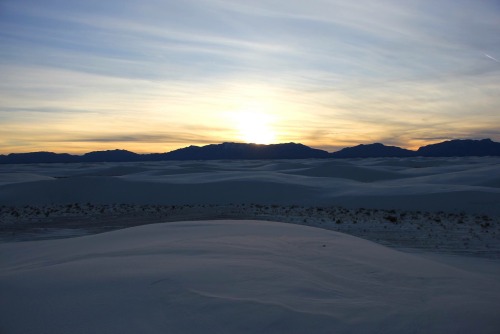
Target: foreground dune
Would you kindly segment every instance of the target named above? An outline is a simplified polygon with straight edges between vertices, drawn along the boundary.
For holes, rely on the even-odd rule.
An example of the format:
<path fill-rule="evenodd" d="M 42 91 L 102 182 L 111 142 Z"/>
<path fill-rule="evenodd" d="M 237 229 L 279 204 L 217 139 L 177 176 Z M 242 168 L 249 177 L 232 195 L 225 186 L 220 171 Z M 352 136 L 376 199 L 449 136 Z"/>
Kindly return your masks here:
<path fill-rule="evenodd" d="M 2 301 L 0 308 L 2 333 L 419 333 L 499 333 L 500 285 L 497 274 L 472 269 L 459 260 L 454 265 L 427 259 L 420 255 L 403 253 L 365 240 L 339 233 L 310 227 L 262 221 L 198 221 L 190 222 L 156 224 L 70 239 L 0 244 L 2 256 L 0 278 Z M 498 262 L 491 262 L 491 266 L 498 268 Z"/>

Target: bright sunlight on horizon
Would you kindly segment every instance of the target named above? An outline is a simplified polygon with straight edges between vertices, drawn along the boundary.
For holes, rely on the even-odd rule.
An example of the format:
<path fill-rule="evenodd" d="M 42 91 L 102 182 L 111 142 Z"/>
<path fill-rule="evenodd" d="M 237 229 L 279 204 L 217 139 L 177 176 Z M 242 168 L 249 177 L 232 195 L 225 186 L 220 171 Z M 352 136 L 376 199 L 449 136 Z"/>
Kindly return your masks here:
<path fill-rule="evenodd" d="M 277 138 L 276 132 L 274 125 L 275 121 L 270 113 L 266 112 L 265 108 L 255 103 L 252 105 L 245 109 L 232 113 L 232 118 L 239 135 L 239 140 L 246 143 L 265 144 L 272 144 L 276 142 Z"/>

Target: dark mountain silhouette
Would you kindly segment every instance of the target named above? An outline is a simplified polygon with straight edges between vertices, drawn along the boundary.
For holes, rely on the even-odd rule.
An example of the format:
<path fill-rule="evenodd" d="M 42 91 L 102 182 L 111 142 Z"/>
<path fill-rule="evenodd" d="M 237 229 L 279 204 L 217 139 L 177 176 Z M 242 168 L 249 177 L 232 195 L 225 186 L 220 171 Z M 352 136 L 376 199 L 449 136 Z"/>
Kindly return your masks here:
<path fill-rule="evenodd" d="M 165 153 L 139 154 L 124 150 L 118 150 L 98 151 L 87 153 L 83 155 L 58 154 L 49 152 L 39 152 L 16 154 L 0 155 L 0 164 L 31 163 L 52 163 L 89 162 L 123 162 L 146 161 L 185 160 L 212 160 L 235 159 L 296 159 L 319 158 L 329 158 L 329 153 L 325 151 L 311 148 L 301 144 L 294 143 L 263 145 L 257 144 L 230 143 L 222 143 L 203 146 L 190 146 Z"/>
<path fill-rule="evenodd" d="M 380 143 L 376 143 L 364 145 L 362 144 L 357 146 L 345 148 L 340 150 L 341 151 L 331 153 L 330 156 L 334 158 L 362 158 L 385 157 L 410 157 L 416 155 L 415 151 L 413 151 L 394 146 L 386 146 Z"/>
<path fill-rule="evenodd" d="M 492 141 L 491 139 L 485 139 L 481 140 L 452 140 L 420 147 L 417 151 L 417 155 L 431 157 L 450 157 L 455 156 L 459 157 L 470 156 L 500 156 L 500 143 Z"/>
<path fill-rule="evenodd" d="M 120 150 L 116 149 L 118 150 L 96 151 L 87 153 L 77 158 L 81 162 L 126 162 L 141 161 L 143 160 L 141 155 L 125 150 Z"/>
<path fill-rule="evenodd" d="M 20 164 L 33 163 L 64 163 L 87 162 L 121 162 L 142 161 L 141 155 L 125 150 L 109 150 L 107 151 L 100 151 L 90 152 L 83 155 L 82 156 L 63 153 L 59 154 L 51 152 L 14 153 L 7 155 L 0 155 L 0 163 L 16 163 Z"/>
<path fill-rule="evenodd" d="M 489 139 L 481 140 L 453 140 L 425 146 L 413 151 L 393 146 L 388 146 L 378 143 L 345 148 L 337 152 L 331 153 L 296 143 L 274 144 L 269 145 L 234 143 L 213 144 L 204 146 L 191 146 L 164 153 L 138 154 L 124 150 L 95 151 L 82 155 L 58 154 L 50 152 L 16 153 L 5 155 L 0 155 L 0 164 L 49 163 L 98 162 L 124 162 L 147 161 L 184 160 L 213 160 L 236 159 L 296 159 L 319 158 L 359 158 L 382 157 L 407 157 L 418 156 L 429 157 L 500 156 L 500 144 Z"/>
<path fill-rule="evenodd" d="M 209 160 L 214 159 L 218 160 L 225 159 L 293 159 L 316 158 L 326 158 L 330 155 L 325 151 L 311 148 L 305 145 L 293 143 L 264 145 L 236 143 L 227 142 L 220 144 L 214 144 L 201 147 L 196 146 L 192 146 L 172 151 L 163 155 L 165 160 Z"/>
<path fill-rule="evenodd" d="M 51 152 L 33 152 L 29 153 L 13 153 L 6 155 L 0 155 L 0 163 L 22 164 L 37 163 L 63 163 L 78 162 L 78 156 L 71 155 L 65 153 L 59 154 Z"/>

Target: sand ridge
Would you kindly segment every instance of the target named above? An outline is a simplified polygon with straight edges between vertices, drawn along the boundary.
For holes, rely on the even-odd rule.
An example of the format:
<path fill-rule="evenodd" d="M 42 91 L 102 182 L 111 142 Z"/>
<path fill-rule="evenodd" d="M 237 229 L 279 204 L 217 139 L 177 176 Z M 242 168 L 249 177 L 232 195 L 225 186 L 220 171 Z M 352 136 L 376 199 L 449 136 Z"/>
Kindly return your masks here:
<path fill-rule="evenodd" d="M 1 263 L 0 286 L 5 287 L 0 311 L 4 318 L 1 329 L 9 333 L 38 333 L 42 330 L 51 333 L 84 333 L 104 331 L 108 333 L 229 333 L 233 332 L 304 333 L 312 330 L 316 333 L 370 333 L 375 330 L 387 333 L 451 333 L 456 332 L 495 333 L 500 326 L 497 314 L 500 286 L 495 277 L 422 257 L 417 254 L 407 254 L 361 239 L 340 233 L 304 226 L 271 222 L 231 221 L 196 221 L 148 225 L 72 239 L 6 244 L 0 245 L 1 252 L 5 258 Z M 30 321 L 24 320 L 29 313 Z"/>
<path fill-rule="evenodd" d="M 367 208 L 462 212 L 500 216 L 500 190 L 498 186 L 500 171 L 500 157 L 481 158 L 408 158 L 321 160 L 249 161 L 156 162 L 143 163 L 55 164 L 15 165 L 2 166 L 0 173 L 0 205 L 36 205 L 83 203 L 111 204 L 115 203 L 176 205 L 248 203 L 292 205 L 363 207 Z"/>

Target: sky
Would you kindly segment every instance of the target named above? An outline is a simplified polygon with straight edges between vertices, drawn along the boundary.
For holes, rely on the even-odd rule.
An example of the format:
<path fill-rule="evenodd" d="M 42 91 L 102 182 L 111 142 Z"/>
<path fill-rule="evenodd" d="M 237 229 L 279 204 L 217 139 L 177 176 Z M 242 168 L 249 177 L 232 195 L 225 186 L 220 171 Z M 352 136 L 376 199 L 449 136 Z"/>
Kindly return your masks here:
<path fill-rule="evenodd" d="M 0 0 L 0 153 L 44 151 L 76 153 L 121 148 L 139 153 L 168 151 L 185 146 L 227 142 L 283 143 L 296 142 L 331 151 L 348 146 L 378 142 L 413 149 L 423 145 L 458 138 L 490 138 L 500 142 L 500 2 L 496 0 L 251 0 L 144 0 L 138 1 Z"/>

